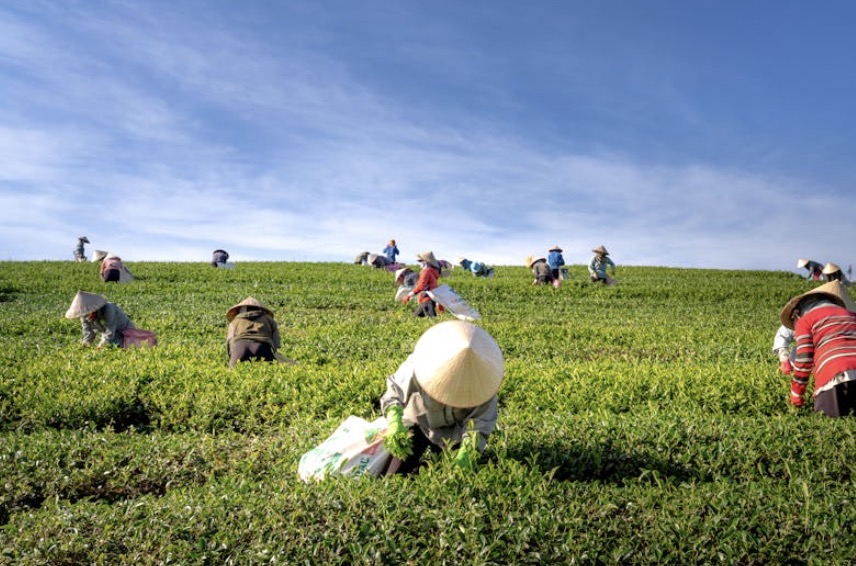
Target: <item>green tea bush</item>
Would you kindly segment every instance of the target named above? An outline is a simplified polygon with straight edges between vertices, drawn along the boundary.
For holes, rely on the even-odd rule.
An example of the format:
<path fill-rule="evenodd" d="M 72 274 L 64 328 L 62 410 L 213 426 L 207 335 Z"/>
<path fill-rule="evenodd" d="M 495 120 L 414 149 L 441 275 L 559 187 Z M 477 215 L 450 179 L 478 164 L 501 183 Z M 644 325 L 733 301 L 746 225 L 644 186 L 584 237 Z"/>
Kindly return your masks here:
<path fill-rule="evenodd" d="M 447 453 L 433 458 L 419 474 L 410 477 L 338 478 L 307 485 L 296 476 L 299 456 L 326 438 L 348 415 L 376 418 L 386 380 L 435 320 L 419 319 L 394 299 L 395 286 L 389 273 L 351 264 L 249 262 L 221 271 L 202 263 L 129 263 L 136 280 L 126 285 L 101 283 L 96 263 L 0 261 L 0 564 L 289 564 L 724 563 L 728 564 L 849 563 L 856 556 L 854 494 L 856 430 L 853 419 L 831 419 L 787 408 L 788 379 L 779 373 L 770 347 L 783 303 L 815 285 L 790 273 L 621 266 L 616 287 L 589 284 L 583 266 L 570 266 L 571 279 L 560 288 L 530 286 L 531 274 L 524 267 L 498 266 L 496 279 L 477 279 L 456 269 L 446 281 L 483 315 L 479 323 L 497 339 L 506 360 L 498 426 L 475 473 L 454 468 Z M 155 349 L 93 349 L 80 346 L 80 321 L 62 318 L 77 289 L 102 293 L 122 307 L 139 327 L 156 330 L 161 344 Z M 225 351 L 226 310 L 251 295 L 275 310 L 285 354 L 297 364 L 240 364 L 230 371 Z"/>

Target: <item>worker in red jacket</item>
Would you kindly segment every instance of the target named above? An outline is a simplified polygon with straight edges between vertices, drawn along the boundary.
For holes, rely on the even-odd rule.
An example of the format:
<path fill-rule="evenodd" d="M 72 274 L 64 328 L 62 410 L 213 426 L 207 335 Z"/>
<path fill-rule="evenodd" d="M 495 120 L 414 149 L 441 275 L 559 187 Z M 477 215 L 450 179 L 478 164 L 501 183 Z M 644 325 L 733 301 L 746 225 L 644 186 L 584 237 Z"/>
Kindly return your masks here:
<path fill-rule="evenodd" d="M 792 298 L 781 311 L 780 320 L 783 325 L 795 331 L 796 350 L 791 381 L 790 403 L 801 408 L 804 403 L 803 397 L 807 387 L 810 375 L 814 374 L 814 409 L 831 417 L 844 416 L 856 413 L 856 305 L 840 281 L 832 281 L 812 290 Z"/>

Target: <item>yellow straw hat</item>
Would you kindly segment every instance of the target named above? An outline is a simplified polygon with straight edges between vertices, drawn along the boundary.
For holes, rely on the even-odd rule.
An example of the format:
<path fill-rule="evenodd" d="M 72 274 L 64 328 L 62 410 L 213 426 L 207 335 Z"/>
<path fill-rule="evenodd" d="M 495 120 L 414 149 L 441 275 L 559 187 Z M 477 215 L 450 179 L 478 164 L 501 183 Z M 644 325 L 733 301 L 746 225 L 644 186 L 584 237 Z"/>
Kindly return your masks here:
<path fill-rule="evenodd" d="M 398 283 L 402 280 L 403 276 L 412 271 L 410 268 L 405 267 L 399 269 L 395 271 L 394 276 L 394 280 L 397 284 Z"/>
<path fill-rule="evenodd" d="M 89 314 L 99 309 L 108 303 L 107 298 L 98 294 L 88 292 L 78 291 L 65 315 L 67 319 L 79 318 Z"/>
<path fill-rule="evenodd" d="M 416 257 L 421 260 L 424 261 L 433 267 L 440 269 L 439 263 L 436 259 L 432 251 L 423 251 L 425 252 L 418 253 Z"/>
<path fill-rule="evenodd" d="M 825 265 L 822 271 L 822 273 L 827 275 L 835 273 L 841 271 L 841 268 L 836 264 L 830 262 Z"/>
<path fill-rule="evenodd" d="M 441 323 L 429 328 L 418 340 L 413 353 L 415 377 L 422 390 L 432 399 L 445 405 L 457 408 L 475 407 L 489 401 L 498 391 L 504 375 L 504 365 L 501 351 L 495 340 L 484 329 L 469 322 L 455 320 Z"/>
<path fill-rule="evenodd" d="M 269 316 L 274 317 L 274 313 L 263 303 L 252 297 L 248 297 L 232 307 L 227 311 L 226 316 L 227 320 L 231 322 L 239 312 L 242 307 L 250 307 L 261 310 L 267 313 Z"/>
<path fill-rule="evenodd" d="M 793 311 L 805 297 L 815 294 L 822 295 L 850 311 L 856 313 L 856 303 L 849 295 L 844 285 L 839 281 L 832 281 L 790 299 L 780 312 L 780 323 L 790 329 L 794 329 L 794 322 L 792 318 Z"/>

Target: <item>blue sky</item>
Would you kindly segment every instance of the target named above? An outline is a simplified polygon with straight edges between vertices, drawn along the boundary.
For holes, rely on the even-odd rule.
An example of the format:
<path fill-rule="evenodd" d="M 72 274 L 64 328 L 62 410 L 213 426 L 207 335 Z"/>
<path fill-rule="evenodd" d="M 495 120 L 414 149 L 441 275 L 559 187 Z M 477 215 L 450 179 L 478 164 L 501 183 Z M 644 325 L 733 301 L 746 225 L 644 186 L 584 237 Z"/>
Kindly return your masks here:
<path fill-rule="evenodd" d="M 21 0 L 0 5 L 0 206 L 7 212 L 0 228 L 0 260 L 70 259 L 78 235 L 87 234 L 93 249 L 111 250 L 127 260 L 209 261 L 212 249 L 227 248 L 234 260 L 349 261 L 361 250 L 380 251 L 390 237 L 397 240 L 405 261 L 430 248 L 440 258 L 464 256 L 496 264 L 516 264 L 559 243 L 569 263 L 587 263 L 593 246 L 604 244 L 618 264 L 795 270 L 798 256 L 850 265 L 854 258 L 854 190 L 856 3 L 848 1 L 518 0 L 431 1 Z"/>

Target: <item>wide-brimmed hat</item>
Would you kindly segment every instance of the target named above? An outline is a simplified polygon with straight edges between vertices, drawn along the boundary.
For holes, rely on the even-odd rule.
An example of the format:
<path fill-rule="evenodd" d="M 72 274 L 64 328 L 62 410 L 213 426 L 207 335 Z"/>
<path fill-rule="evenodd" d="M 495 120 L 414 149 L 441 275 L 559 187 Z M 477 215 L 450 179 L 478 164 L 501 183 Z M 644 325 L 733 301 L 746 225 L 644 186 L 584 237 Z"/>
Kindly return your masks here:
<path fill-rule="evenodd" d="M 802 268 L 806 266 L 809 262 L 810 260 L 803 258 L 799 258 L 797 262 L 797 268 Z"/>
<path fill-rule="evenodd" d="M 537 258 L 531 255 L 526 258 L 525 262 L 527 267 L 531 268 L 536 263 L 540 261 L 546 261 L 546 259 L 542 257 L 543 258 Z"/>
<path fill-rule="evenodd" d="M 448 406 L 458 408 L 474 407 L 489 401 L 498 391 L 504 375 L 504 364 L 501 350 L 494 339 L 484 329 L 469 322 L 455 320 L 441 323 L 429 328 L 418 340 L 413 353 L 415 378 L 421 388 L 431 399 Z"/>
<path fill-rule="evenodd" d="M 107 299 L 103 295 L 88 292 L 78 291 L 75 296 L 69 308 L 65 313 L 65 317 L 70 319 L 83 317 L 99 309 L 108 303 Z"/>
<path fill-rule="evenodd" d="M 780 322 L 788 328 L 793 329 L 795 324 L 792 318 L 793 312 L 804 298 L 811 295 L 821 295 L 852 312 L 856 313 L 856 304 L 850 296 L 842 282 L 838 281 L 832 281 L 796 296 L 789 300 L 780 313 Z"/>
<path fill-rule="evenodd" d="M 106 256 L 107 258 L 108 252 L 107 251 L 99 250 L 94 250 L 92 258 L 92 262 L 102 261 Z"/>
<path fill-rule="evenodd" d="M 87 236 L 81 236 L 80 235 L 79 240 L 85 243 L 90 243 Z"/>
<path fill-rule="evenodd" d="M 440 268 L 439 262 L 436 259 L 432 251 L 424 251 L 416 255 L 417 259 L 419 259 L 438 269 Z"/>
<path fill-rule="evenodd" d="M 841 271 L 841 268 L 837 265 L 833 263 L 829 262 L 824 267 L 822 271 L 822 273 L 827 275 L 835 273 Z"/>
<path fill-rule="evenodd" d="M 600 245 L 595 248 L 592 249 L 592 253 L 593 252 L 600 255 L 609 255 L 609 253 L 606 248 L 602 245 Z"/>
<path fill-rule="evenodd" d="M 231 322 L 239 312 L 242 307 L 249 307 L 264 311 L 267 314 L 273 318 L 274 314 L 264 303 L 252 297 L 246 297 L 244 300 L 228 309 L 226 315 L 227 320 Z"/>
<path fill-rule="evenodd" d="M 551 248 L 548 249 L 549 252 L 554 252 L 552 251 L 561 252 L 559 253 L 563 252 L 562 248 L 557 245 L 556 245 Z"/>
<path fill-rule="evenodd" d="M 412 272 L 413 271 L 409 268 L 405 267 L 399 269 L 394 272 L 394 281 L 397 282 L 408 272 Z"/>

